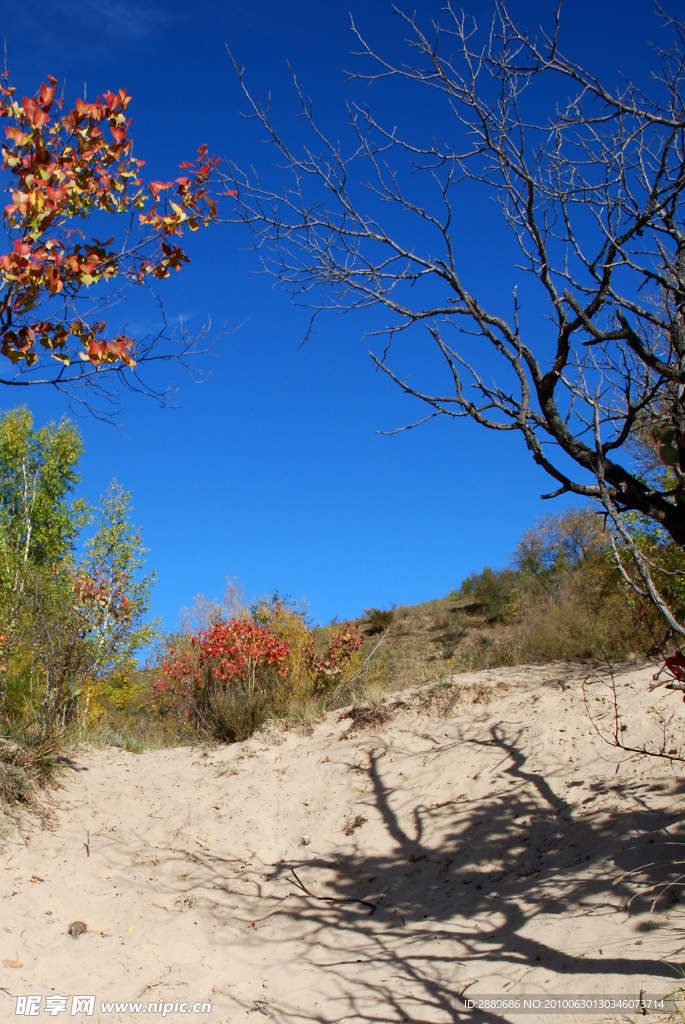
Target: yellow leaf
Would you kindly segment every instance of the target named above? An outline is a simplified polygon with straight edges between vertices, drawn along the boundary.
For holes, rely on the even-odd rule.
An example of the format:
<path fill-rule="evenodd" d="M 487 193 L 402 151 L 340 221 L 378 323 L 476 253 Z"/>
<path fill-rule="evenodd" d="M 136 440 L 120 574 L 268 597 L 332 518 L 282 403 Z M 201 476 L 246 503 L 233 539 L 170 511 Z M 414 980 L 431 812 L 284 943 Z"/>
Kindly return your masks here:
<path fill-rule="evenodd" d="M 125 931 L 130 932 L 134 929 L 135 925 L 136 924 L 133 924 Z"/>
<path fill-rule="evenodd" d="M 23 967 L 23 963 L 17 960 L 3 959 L 3 965 L 8 968 L 13 968 L 18 969 Z"/>

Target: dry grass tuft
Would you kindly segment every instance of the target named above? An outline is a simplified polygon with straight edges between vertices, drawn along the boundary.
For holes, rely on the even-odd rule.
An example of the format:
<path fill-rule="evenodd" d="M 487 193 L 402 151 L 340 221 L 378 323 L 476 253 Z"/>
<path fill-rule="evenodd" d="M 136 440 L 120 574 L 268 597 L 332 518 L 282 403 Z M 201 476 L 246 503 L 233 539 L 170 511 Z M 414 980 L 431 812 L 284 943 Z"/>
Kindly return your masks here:
<path fill-rule="evenodd" d="M 353 818 L 348 819 L 342 829 L 343 833 L 347 836 L 351 836 L 355 831 L 366 823 L 368 819 L 362 815 L 358 815 Z"/>
<path fill-rule="evenodd" d="M 375 706 L 355 705 L 343 711 L 338 720 L 352 719 L 352 724 L 349 731 L 364 729 L 374 730 L 388 723 L 397 713 L 400 709 L 400 705 L 380 704 Z"/>
<path fill-rule="evenodd" d="M 286 727 L 294 728 L 301 736 L 310 736 L 313 732 L 314 724 L 322 718 L 325 711 L 324 701 L 314 697 L 294 699 L 289 703 L 285 723 Z"/>
<path fill-rule="evenodd" d="M 9 731 L 0 738 L 0 802 L 8 806 L 22 805 L 39 811 L 38 800 L 40 792 L 59 785 L 59 778 L 71 763 L 62 754 L 64 743 L 62 734 L 35 727 L 24 727 Z"/>

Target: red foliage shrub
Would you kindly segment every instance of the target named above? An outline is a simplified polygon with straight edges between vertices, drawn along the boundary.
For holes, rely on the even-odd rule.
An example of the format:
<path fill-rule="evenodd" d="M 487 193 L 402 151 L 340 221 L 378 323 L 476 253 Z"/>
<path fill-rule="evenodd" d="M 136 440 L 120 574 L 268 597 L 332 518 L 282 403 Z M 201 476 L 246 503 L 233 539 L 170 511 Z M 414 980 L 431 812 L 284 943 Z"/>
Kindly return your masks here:
<path fill-rule="evenodd" d="M 289 671 L 288 660 L 290 646 L 271 633 L 267 627 L 258 625 L 249 620 L 220 620 L 210 629 L 200 629 L 198 634 L 170 648 L 168 655 L 162 666 L 162 676 L 152 685 L 152 702 L 154 707 L 174 714 L 182 720 L 186 720 L 210 701 L 218 689 L 241 687 L 252 692 L 260 670 L 273 669 L 280 678 L 286 677 Z"/>
<path fill-rule="evenodd" d="M 321 689 L 328 685 L 337 681 L 341 678 L 355 651 L 362 645 L 363 641 L 358 635 L 358 628 L 356 624 L 346 624 L 342 632 L 332 639 L 327 651 L 321 657 L 317 653 L 314 638 L 311 638 L 307 654 L 307 667 L 317 689 Z"/>
<path fill-rule="evenodd" d="M 237 679 L 243 681 L 256 666 L 261 665 L 275 668 L 279 676 L 284 677 L 288 674 L 288 657 L 290 650 L 288 643 L 273 636 L 265 626 L 259 626 L 248 620 L 233 620 L 226 622 L 220 621 L 210 630 L 200 630 L 198 636 L 192 638 L 192 644 L 200 651 L 200 665 L 210 664 L 215 676 L 223 682 L 230 683 Z"/>

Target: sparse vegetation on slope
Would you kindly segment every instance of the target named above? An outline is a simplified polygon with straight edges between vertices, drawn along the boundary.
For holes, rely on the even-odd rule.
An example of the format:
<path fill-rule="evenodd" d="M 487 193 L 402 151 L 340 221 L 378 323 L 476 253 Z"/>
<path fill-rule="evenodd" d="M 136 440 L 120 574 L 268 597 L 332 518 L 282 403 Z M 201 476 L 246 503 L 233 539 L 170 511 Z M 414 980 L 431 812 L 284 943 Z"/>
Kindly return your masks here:
<path fill-rule="evenodd" d="M 630 589 L 618 569 L 603 519 L 588 509 L 572 509 L 543 519 L 523 536 L 507 568 L 474 573 L 446 597 L 412 606 L 365 609 L 365 615 L 355 621 L 318 627 L 310 622 L 303 607 L 279 595 L 247 605 L 232 582 L 222 603 L 199 597 L 179 632 L 167 638 L 158 669 L 139 674 L 134 701 L 108 706 L 106 719 L 130 742 L 175 742 L 204 738 L 228 741 L 241 740 L 273 718 L 283 719 L 305 734 L 326 710 L 352 706 L 356 726 L 379 724 L 389 712 L 385 703 L 388 693 L 431 683 L 438 694 L 459 673 L 500 666 L 583 659 L 628 660 L 664 654 L 670 641 L 660 629 L 658 612 Z M 654 563 L 655 571 L 679 572 L 683 556 L 672 546 L 636 529 L 635 535 Z M 201 653 L 208 640 L 232 631 L 245 638 L 231 647 L 211 646 L 211 658 Z M 677 604 L 680 576 L 664 574 L 664 587 L 672 589 L 671 600 Z M 279 671 L 268 661 L 267 648 L 281 658 Z"/>

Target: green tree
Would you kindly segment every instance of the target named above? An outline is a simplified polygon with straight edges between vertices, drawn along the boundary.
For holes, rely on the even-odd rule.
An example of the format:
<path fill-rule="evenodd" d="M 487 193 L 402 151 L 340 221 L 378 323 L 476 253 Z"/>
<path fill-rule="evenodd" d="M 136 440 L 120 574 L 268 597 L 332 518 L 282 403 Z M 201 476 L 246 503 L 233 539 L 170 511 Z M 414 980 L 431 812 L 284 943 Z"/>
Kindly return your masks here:
<path fill-rule="evenodd" d="M 82 440 L 76 426 L 66 419 L 35 430 L 32 413 L 23 406 L 0 415 L 0 540 L 4 554 L 10 552 L 24 562 L 51 562 L 68 556 L 73 550 L 76 538 L 88 518 L 87 506 L 83 499 L 69 502 L 78 481 L 77 466 L 83 450 Z"/>
<path fill-rule="evenodd" d="M 154 574 L 142 575 L 145 551 L 140 530 L 132 525 L 130 495 L 116 481 L 111 484 L 91 519 L 97 526 L 95 534 L 86 542 L 84 558 L 75 563 L 66 558 L 46 571 L 46 566 L 30 566 L 27 573 L 31 585 L 24 588 L 21 601 L 25 614 L 22 620 L 23 641 L 28 644 L 32 664 L 40 680 L 42 717 L 50 724 L 66 725 L 87 716 L 92 693 L 98 686 L 107 690 L 120 688 L 136 665 L 136 651 L 148 645 L 159 634 L 158 623 L 143 621 L 149 609 Z"/>
<path fill-rule="evenodd" d="M 130 495 L 114 481 L 95 509 L 73 494 L 79 480 L 77 468 L 83 445 L 78 429 L 67 420 L 35 430 L 32 414 L 23 407 L 0 416 L 0 699 L 0 710 L 14 718 L 38 716 L 49 725 L 66 724 L 87 713 L 91 692 L 107 678 L 122 681 L 135 665 L 135 651 L 151 642 L 157 632 L 155 624 L 145 624 L 154 574 L 143 575 L 144 551 L 140 531 L 130 522 Z M 86 526 L 95 526 L 95 533 L 85 542 L 81 558 L 77 553 L 78 542 Z"/>

